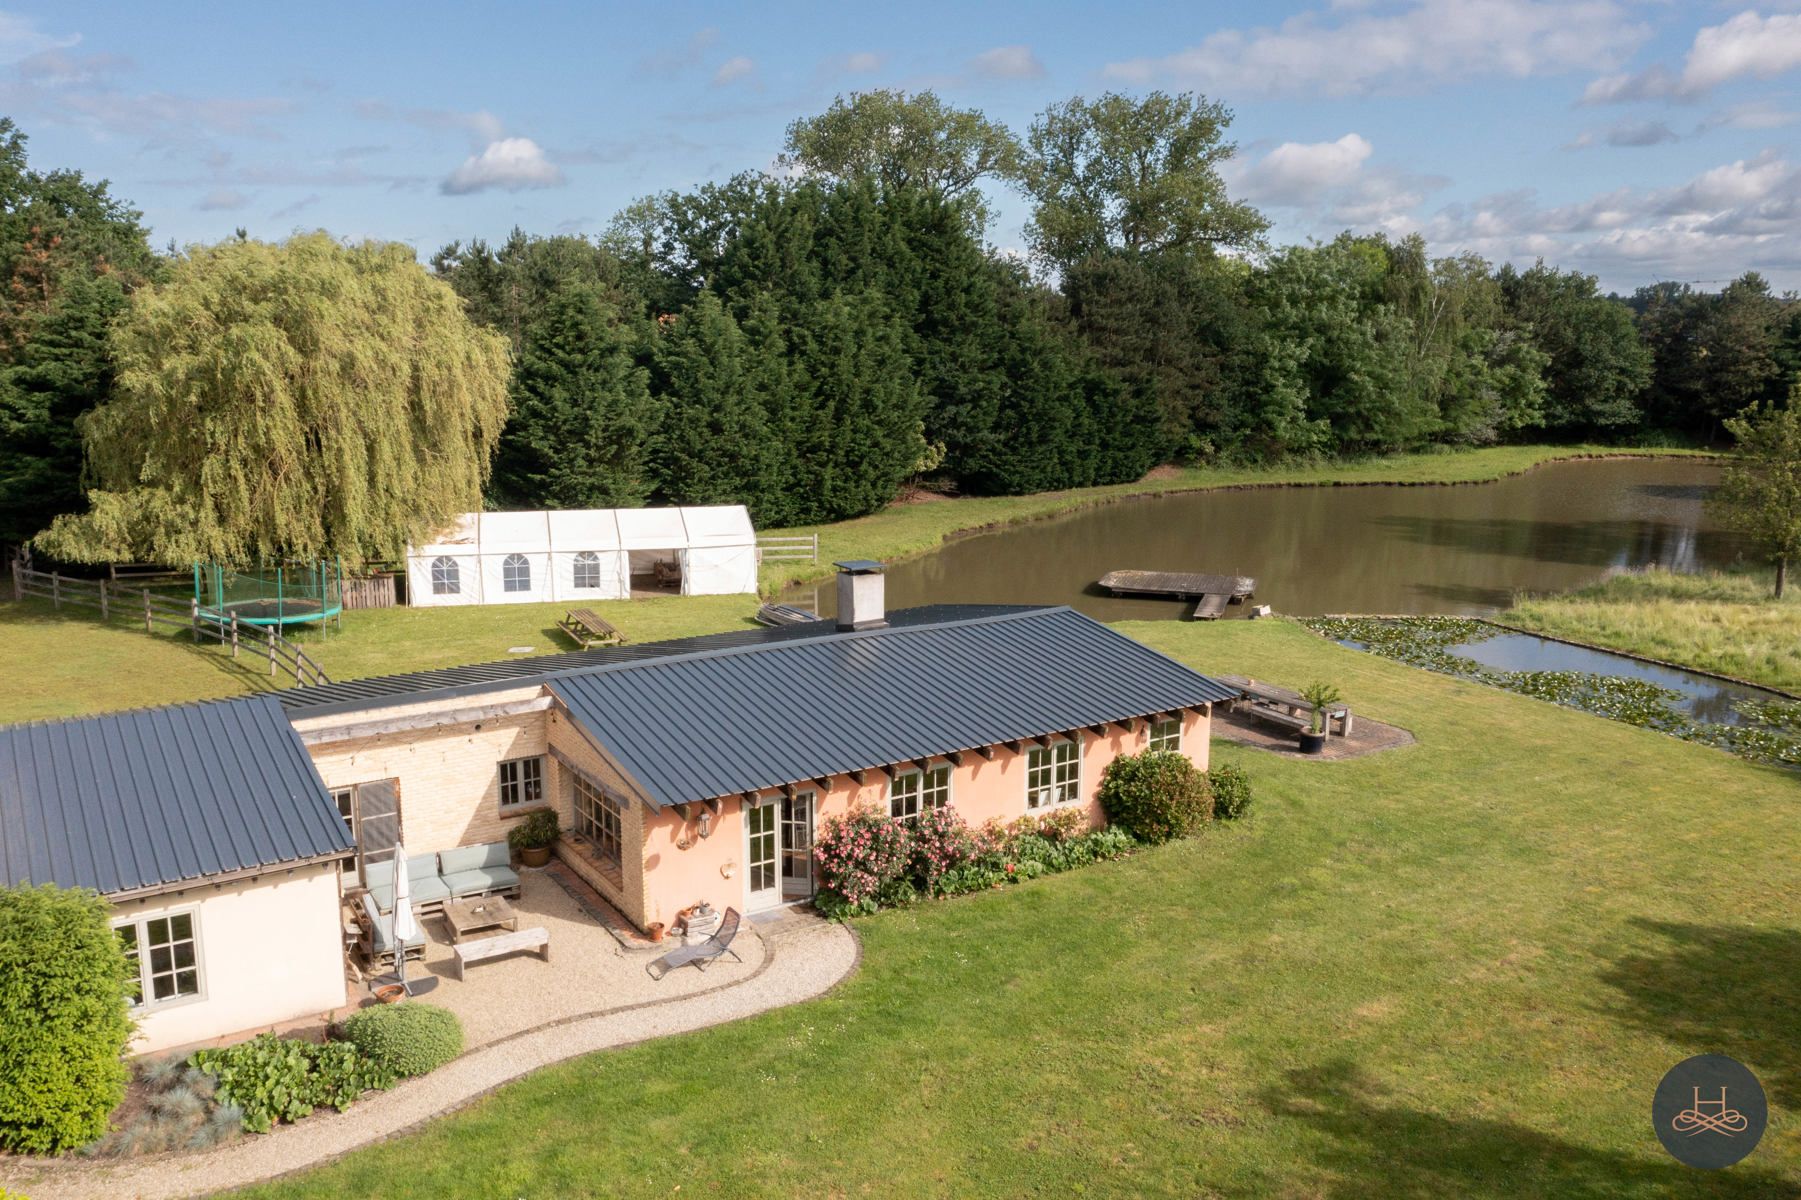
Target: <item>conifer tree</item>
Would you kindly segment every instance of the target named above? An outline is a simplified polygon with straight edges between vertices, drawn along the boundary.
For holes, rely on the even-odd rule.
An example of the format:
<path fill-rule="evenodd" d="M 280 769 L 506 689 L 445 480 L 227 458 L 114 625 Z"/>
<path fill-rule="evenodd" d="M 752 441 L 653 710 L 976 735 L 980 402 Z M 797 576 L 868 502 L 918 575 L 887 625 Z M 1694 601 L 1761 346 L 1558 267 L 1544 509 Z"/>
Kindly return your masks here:
<path fill-rule="evenodd" d="M 634 334 L 592 284 L 573 279 L 550 294 L 541 310 L 527 322 L 511 387 L 512 412 L 500 441 L 492 490 L 495 499 L 511 507 L 561 509 L 641 506 L 651 495 L 650 446 L 654 423 L 647 371 L 636 364 Z"/>
<path fill-rule="evenodd" d="M 674 504 L 747 504 L 758 522 L 766 522 L 772 506 L 777 448 L 773 446 L 757 373 L 752 370 L 745 336 L 716 296 L 703 292 L 659 341 L 655 357 L 655 386 L 663 406 L 658 433 L 652 448 L 652 469 L 661 497 Z"/>

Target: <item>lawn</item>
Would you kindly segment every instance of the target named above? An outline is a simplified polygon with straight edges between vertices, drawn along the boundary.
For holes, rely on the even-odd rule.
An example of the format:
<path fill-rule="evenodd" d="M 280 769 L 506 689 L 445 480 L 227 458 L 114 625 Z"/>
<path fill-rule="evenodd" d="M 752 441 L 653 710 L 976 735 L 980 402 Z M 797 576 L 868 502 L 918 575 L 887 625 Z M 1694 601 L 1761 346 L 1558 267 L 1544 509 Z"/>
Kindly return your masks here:
<path fill-rule="evenodd" d="M 1561 595 L 1521 599 L 1499 619 L 1517 626 L 1718 673 L 1801 694 L 1801 588 L 1791 588 L 1781 602 L 1772 598 L 1773 572 L 1682 574 L 1655 569 L 1618 575 L 1593 586 Z"/>
<path fill-rule="evenodd" d="M 1412 728 L 1420 744 L 1346 763 L 1310 763 L 1218 747 L 1253 773 L 1258 798 L 1250 819 L 1124 861 L 859 922 L 866 949 L 861 971 L 830 997 L 732 1025 L 577 1060 L 515 1084 L 420 1132 L 249 1193 L 261 1197 L 980 1195 L 1362 1196 L 1791 1196 L 1801 1189 L 1801 842 L 1795 777 L 1652 733 L 1383 661 L 1323 642 L 1288 622 L 1160 623 L 1122 628 L 1200 667 L 1289 682 L 1331 678 L 1362 713 Z M 1758 1072 L 1772 1102 L 1772 1127 L 1751 1159 L 1719 1175 L 1692 1171 L 1667 1159 L 1649 1129 L 1650 1094 L 1669 1065 L 1704 1050 L 1733 1054 Z"/>
<path fill-rule="evenodd" d="M 246 648 L 236 662 L 214 641 L 198 645 L 180 631 L 150 633 L 121 619 L 104 626 L 90 610 L 66 607 L 59 612 L 43 601 L 0 603 L 0 660 L 16 670 L 29 663 L 29 684 L 0 690 L 0 723 L 241 694 L 285 682 L 269 678 L 266 659 L 259 660 Z M 308 635 L 305 648 L 334 680 L 504 659 L 514 647 L 529 646 L 533 654 L 565 652 L 576 648 L 553 624 L 569 609 L 567 603 L 419 609 L 361 610 L 345 614 L 341 631 Z M 632 641 L 643 642 L 744 627 L 756 612 L 757 600 L 742 596 L 670 597 L 590 604 Z"/>

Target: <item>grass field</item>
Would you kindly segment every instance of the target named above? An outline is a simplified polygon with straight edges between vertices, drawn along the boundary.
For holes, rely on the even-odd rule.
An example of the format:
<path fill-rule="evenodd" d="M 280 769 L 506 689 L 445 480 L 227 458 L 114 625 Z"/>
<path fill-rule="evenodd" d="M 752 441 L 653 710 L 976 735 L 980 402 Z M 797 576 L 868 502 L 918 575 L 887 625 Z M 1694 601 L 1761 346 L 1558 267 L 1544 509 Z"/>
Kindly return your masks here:
<path fill-rule="evenodd" d="M 1252 817 L 1183 843 L 1011 889 L 861 921 L 862 970 L 829 998 L 724 1027 L 598 1055 L 540 1073 L 420 1132 L 249 1194 L 260 1197 L 932 1196 L 945 1195 L 1384 1197 L 1795 1196 L 1801 1184 L 1801 843 L 1795 778 L 1704 748 L 1344 650 L 1284 622 L 1155 623 L 1122 628 L 1202 668 L 1290 682 L 1333 679 L 1360 712 L 1413 729 L 1419 745 L 1350 762 L 1318 764 L 1219 747 L 1252 772 L 1258 796 Z M 1649 1130 L 1650 1093 L 1669 1065 L 1704 1050 L 1734 1055 L 1759 1073 L 1772 1105 L 1772 1126 L 1752 1158 L 1721 1174 L 1688 1170 L 1666 1157 Z"/>
<path fill-rule="evenodd" d="M 1656 569 L 1619 575 L 1588 588 L 1556 596 L 1520 599 L 1500 620 L 1556 636 L 1605 646 L 1801 693 L 1801 589 L 1791 588 L 1782 601 L 1772 600 L 1773 572 L 1686 575 Z"/>
<path fill-rule="evenodd" d="M 1703 452 L 1665 449 L 1640 451 L 1595 445 L 1557 446 L 1533 445 L 1432 452 L 1278 467 L 1212 467 L 1163 470 L 1134 483 L 1012 497 L 975 497 L 897 505 L 867 517 L 829 525 L 765 531 L 774 534 L 819 534 L 821 551 L 819 564 L 773 564 L 763 573 L 766 593 L 828 575 L 831 561 L 852 556 L 890 561 L 930 551 L 948 538 L 972 530 L 1047 517 L 1136 496 L 1247 486 L 1465 483 L 1486 482 L 1561 459 L 1638 453 L 1664 455 L 1695 454 Z"/>

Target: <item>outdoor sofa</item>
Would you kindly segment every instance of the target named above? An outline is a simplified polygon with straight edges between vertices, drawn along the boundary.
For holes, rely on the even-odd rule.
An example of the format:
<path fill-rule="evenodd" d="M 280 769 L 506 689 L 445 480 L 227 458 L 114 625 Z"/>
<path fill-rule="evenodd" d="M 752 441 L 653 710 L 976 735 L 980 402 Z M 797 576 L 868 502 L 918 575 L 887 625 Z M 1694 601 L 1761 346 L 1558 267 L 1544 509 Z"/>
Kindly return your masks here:
<path fill-rule="evenodd" d="M 359 922 L 361 949 L 367 961 L 378 967 L 394 963 L 393 913 L 379 911 L 371 893 L 365 893 L 362 899 L 362 910 Z M 416 927 L 415 934 L 405 942 L 407 958 L 415 959 L 423 957 L 425 942 L 423 930 Z"/>
<path fill-rule="evenodd" d="M 518 895 L 520 878 L 510 865 L 509 848 L 504 841 L 443 851 L 436 854 L 408 854 L 409 896 L 414 912 L 425 913 L 439 910 L 447 900 L 491 894 Z M 365 884 L 380 913 L 391 913 L 394 899 L 393 861 L 385 860 L 365 863 Z"/>

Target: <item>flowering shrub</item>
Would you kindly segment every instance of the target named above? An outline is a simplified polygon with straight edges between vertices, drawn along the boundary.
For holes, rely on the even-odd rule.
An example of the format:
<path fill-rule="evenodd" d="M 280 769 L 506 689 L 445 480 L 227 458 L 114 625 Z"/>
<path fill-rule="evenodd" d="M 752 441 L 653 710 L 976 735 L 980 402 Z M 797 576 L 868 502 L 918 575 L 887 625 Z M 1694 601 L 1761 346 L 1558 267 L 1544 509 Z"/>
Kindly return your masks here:
<path fill-rule="evenodd" d="M 1111 823 L 1126 830 L 1139 840 L 1148 843 L 1159 843 L 1190 834 L 1213 817 L 1213 799 L 1207 778 L 1181 753 L 1148 750 L 1137 754 L 1117 757 L 1105 767 L 1097 795 Z"/>
<path fill-rule="evenodd" d="M 894 884 L 903 881 L 909 865 L 911 830 L 902 823 L 890 820 L 881 810 L 872 806 L 857 809 L 847 816 L 830 818 L 821 828 L 815 840 L 814 855 L 819 868 L 820 886 L 853 912 L 873 912 L 880 904 L 885 890 L 892 897 Z M 831 915 L 837 915 L 828 901 L 820 905 Z"/>
<path fill-rule="evenodd" d="M 972 829 L 951 806 L 923 812 L 914 825 L 890 820 L 880 810 L 871 808 L 827 821 L 814 848 L 822 883 L 815 903 L 825 915 L 838 919 L 911 903 L 923 896 L 949 896 L 985 890 L 1120 856 L 1138 845 L 1130 833 L 1116 826 L 1088 833 L 1080 811 L 1060 811 L 1043 817 L 1027 816 L 1005 826 L 996 819 Z"/>

